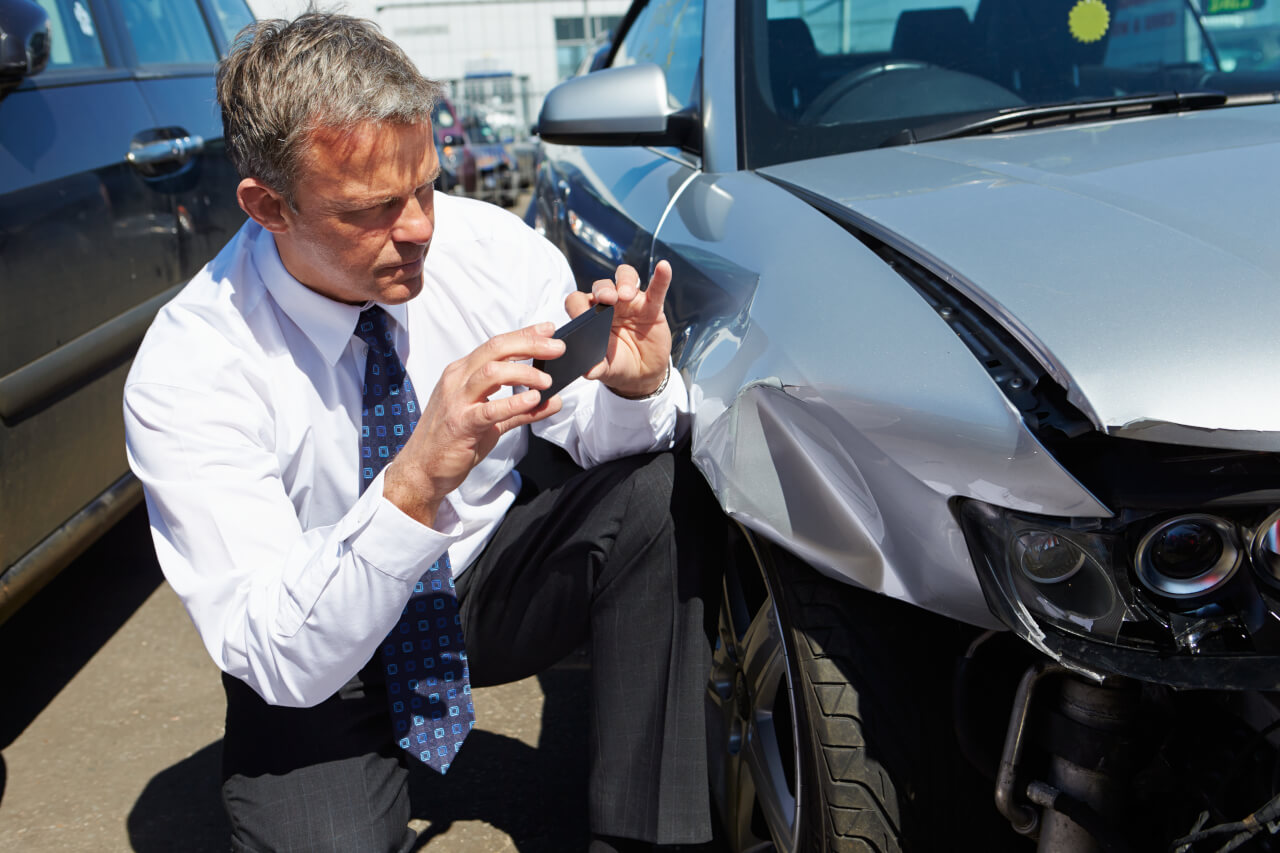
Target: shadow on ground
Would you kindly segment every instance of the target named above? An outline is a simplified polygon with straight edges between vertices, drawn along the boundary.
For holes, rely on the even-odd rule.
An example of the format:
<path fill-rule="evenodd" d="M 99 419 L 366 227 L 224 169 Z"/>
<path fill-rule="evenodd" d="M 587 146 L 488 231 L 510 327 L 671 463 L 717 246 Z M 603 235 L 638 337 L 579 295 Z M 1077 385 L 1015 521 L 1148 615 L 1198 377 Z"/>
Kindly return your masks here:
<path fill-rule="evenodd" d="M 473 731 L 446 778 L 416 767 L 410 781 L 412 816 L 429 822 L 415 849 L 420 849 L 460 821 L 482 821 L 506 833 L 520 853 L 557 853 L 586 847 L 587 669 L 581 665 L 554 669 L 538 676 L 545 697 L 539 746 L 535 748 L 513 738 L 481 730 Z M 170 853 L 178 841 L 187 853 L 210 853 L 227 850 L 230 828 L 222 807 L 219 788 L 221 740 L 156 775 L 146 786 L 126 819 L 131 847 L 139 853 Z"/>
<path fill-rule="evenodd" d="M 418 850 L 457 821 L 476 820 L 493 825 L 509 835 L 520 853 L 562 853 L 566 850 L 585 849 L 588 842 L 586 810 L 588 669 L 581 667 L 559 667 L 537 676 L 545 698 L 542 714 L 542 726 L 537 749 L 515 739 L 480 731 L 473 732 L 445 778 L 418 767 L 411 779 L 412 816 L 431 822 L 419 837 Z"/>
<path fill-rule="evenodd" d="M 0 627 L 0 684 L 22 687 L 5 691 L 4 701 L 0 703 L 0 751 L 8 747 L 163 582 L 152 544 L 145 511 L 140 505 L 107 533 Z M 5 773 L 0 768 L 0 800 L 4 792 Z"/>
<path fill-rule="evenodd" d="M 220 788 L 220 766 L 222 741 L 218 740 L 183 761 L 164 770 L 149 781 L 127 817 L 127 829 L 132 848 L 140 853 L 167 853 L 176 849 L 199 853 L 225 852 L 229 847 L 230 827 L 221 803 Z"/>

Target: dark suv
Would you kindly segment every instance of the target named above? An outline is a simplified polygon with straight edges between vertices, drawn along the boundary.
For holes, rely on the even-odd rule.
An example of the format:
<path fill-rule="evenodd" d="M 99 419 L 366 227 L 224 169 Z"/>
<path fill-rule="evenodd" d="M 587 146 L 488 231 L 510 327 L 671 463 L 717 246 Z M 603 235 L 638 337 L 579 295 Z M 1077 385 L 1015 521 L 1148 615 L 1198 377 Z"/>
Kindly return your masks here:
<path fill-rule="evenodd" d="M 242 0 L 0 0 L 0 622 L 139 500 L 141 490 L 126 466 L 120 399 L 129 362 L 155 311 L 222 246 L 245 219 L 235 200 L 236 176 L 225 154 L 214 88 L 216 62 L 252 14 Z"/>

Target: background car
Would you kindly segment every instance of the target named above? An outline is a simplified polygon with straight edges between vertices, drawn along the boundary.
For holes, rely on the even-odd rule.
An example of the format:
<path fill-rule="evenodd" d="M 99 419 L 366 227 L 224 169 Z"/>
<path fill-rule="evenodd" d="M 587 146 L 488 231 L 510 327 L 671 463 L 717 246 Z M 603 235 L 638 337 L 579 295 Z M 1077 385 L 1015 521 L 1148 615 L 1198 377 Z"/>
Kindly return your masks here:
<path fill-rule="evenodd" d="M 463 115 L 462 125 L 475 155 L 476 165 L 476 182 L 475 195 L 507 207 L 514 205 L 519 191 L 519 175 L 514 158 L 502 140 L 488 123 L 483 116 L 473 111 Z"/>
<path fill-rule="evenodd" d="M 1272 819 L 1280 761 L 1268 737 L 1280 724 L 1280 406 L 1268 390 L 1278 342 L 1266 308 L 1279 287 L 1280 74 L 1228 69 L 1196 4 L 1097 0 L 856 0 L 839 4 L 650 0 L 632 5 L 603 68 L 549 92 L 538 123 L 545 156 L 535 188 L 535 225 L 565 252 L 582 288 L 626 261 L 645 274 L 663 257 L 675 270 L 667 305 L 678 365 L 691 388 L 693 456 L 738 532 L 725 546 L 725 578 L 707 706 L 712 792 L 733 851 L 1207 849 L 1253 837 L 1258 850 L 1274 843 L 1243 815 Z"/>
<path fill-rule="evenodd" d="M 438 157 L 441 167 L 441 172 L 435 187 L 443 192 L 461 194 L 474 194 L 478 185 L 475 153 L 453 105 L 449 98 L 441 97 L 433 109 L 432 123 Z"/>
<path fill-rule="evenodd" d="M 2 621 L 141 498 L 141 489 L 126 467 L 120 400 L 129 362 L 153 315 L 236 231 L 244 219 L 235 199 L 237 177 L 225 154 L 214 92 L 215 64 L 238 30 L 253 19 L 243 0 L 40 0 L 0 0 L 0 341 L 0 617 Z"/>

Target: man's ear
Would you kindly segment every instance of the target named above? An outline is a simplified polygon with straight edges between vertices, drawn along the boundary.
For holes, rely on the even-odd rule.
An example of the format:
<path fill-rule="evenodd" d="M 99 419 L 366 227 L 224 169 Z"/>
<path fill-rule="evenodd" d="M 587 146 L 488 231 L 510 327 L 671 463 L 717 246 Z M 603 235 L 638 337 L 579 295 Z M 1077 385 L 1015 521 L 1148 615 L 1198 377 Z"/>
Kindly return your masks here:
<path fill-rule="evenodd" d="M 255 178 L 250 177 L 242 179 L 237 189 L 237 197 L 240 207 L 248 216 L 273 233 L 282 233 L 288 230 L 289 224 L 285 213 L 290 209 L 286 200 L 279 194 Z"/>

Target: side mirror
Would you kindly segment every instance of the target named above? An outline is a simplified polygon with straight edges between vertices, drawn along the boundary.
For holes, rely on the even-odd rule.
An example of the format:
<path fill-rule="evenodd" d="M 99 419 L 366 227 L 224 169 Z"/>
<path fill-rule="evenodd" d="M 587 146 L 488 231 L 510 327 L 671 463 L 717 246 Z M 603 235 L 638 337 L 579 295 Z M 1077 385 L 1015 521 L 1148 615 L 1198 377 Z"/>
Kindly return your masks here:
<path fill-rule="evenodd" d="M 538 121 L 538 133 L 544 141 L 562 144 L 612 146 L 642 145 L 670 145 L 686 147 L 698 144 L 698 115 L 693 109 L 675 110 L 669 104 L 665 74 L 658 65 L 646 63 L 598 71 L 570 79 L 553 88 L 545 98 Z"/>
<path fill-rule="evenodd" d="M 38 73 L 47 66 L 50 56 L 50 33 L 48 16 L 42 8 L 30 0 L 0 0 L 0 97 L 20 84 L 23 79 Z"/>

